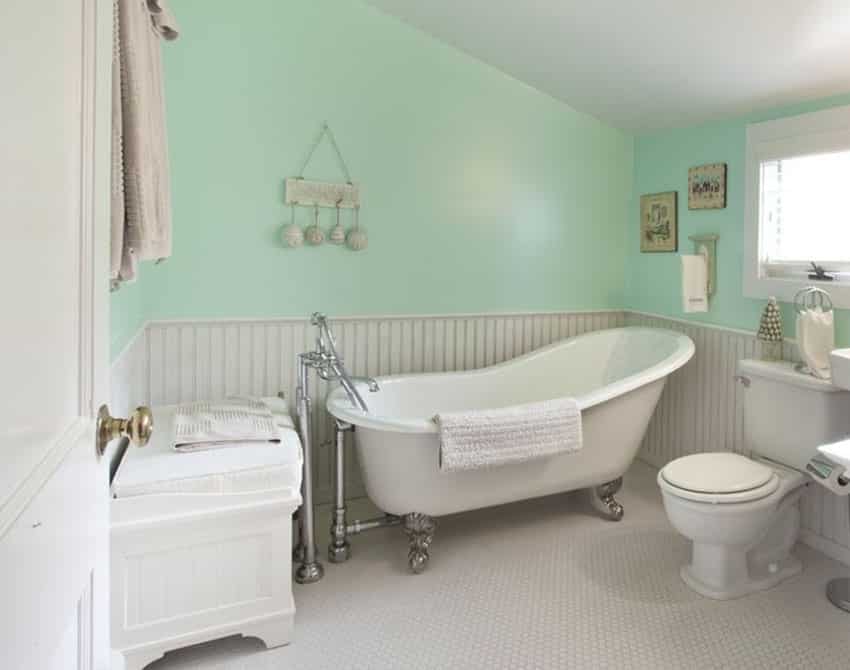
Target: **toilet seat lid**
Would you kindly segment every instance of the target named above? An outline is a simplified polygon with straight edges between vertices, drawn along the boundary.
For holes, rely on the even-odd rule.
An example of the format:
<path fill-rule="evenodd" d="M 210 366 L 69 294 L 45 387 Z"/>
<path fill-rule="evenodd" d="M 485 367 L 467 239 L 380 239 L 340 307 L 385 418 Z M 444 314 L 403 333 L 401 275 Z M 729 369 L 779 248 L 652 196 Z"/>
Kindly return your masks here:
<path fill-rule="evenodd" d="M 772 469 L 762 464 L 738 454 L 737 453 L 707 453 L 690 455 L 676 459 L 662 469 L 661 474 L 668 483 L 678 488 L 698 493 L 713 494 L 734 494 L 761 488 L 768 484 L 775 475 Z"/>

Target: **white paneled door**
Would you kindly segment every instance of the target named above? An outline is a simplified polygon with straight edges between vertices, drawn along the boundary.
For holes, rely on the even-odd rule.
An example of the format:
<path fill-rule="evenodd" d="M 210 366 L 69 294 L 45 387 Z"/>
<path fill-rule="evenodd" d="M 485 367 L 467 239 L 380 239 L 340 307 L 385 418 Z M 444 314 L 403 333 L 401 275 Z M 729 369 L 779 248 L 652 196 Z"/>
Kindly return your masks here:
<path fill-rule="evenodd" d="M 5 28 L 0 44 L 0 225 L 3 230 L 0 263 L 0 385 L 0 666 L 5 670 L 100 670 L 108 667 L 107 591 L 108 505 L 107 462 L 95 455 L 93 410 L 108 396 L 108 251 L 110 104 L 111 0 L 16 0 L 0 3 L 0 22 Z"/>

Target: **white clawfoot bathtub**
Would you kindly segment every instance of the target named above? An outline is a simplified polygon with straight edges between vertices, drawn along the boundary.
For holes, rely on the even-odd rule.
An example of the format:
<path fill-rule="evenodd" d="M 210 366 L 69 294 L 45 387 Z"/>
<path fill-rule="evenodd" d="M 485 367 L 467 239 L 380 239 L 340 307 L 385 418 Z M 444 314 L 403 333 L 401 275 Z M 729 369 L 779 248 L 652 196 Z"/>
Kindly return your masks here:
<path fill-rule="evenodd" d="M 369 408 L 368 414 L 354 407 L 340 387 L 330 394 L 326 407 L 333 416 L 355 426 L 355 442 L 367 495 L 381 510 L 390 514 L 438 516 L 608 483 L 622 476 L 634 459 L 668 375 L 684 365 L 694 354 L 694 344 L 687 336 L 667 330 L 628 327 L 592 332 L 551 345 L 503 363 L 475 371 L 379 377 L 379 391 L 370 393 L 365 384 L 357 386 Z M 439 435 L 431 417 L 440 412 L 503 407 L 562 397 L 576 397 L 582 412 L 584 443 L 582 450 L 516 465 L 447 474 L 439 469 Z"/>

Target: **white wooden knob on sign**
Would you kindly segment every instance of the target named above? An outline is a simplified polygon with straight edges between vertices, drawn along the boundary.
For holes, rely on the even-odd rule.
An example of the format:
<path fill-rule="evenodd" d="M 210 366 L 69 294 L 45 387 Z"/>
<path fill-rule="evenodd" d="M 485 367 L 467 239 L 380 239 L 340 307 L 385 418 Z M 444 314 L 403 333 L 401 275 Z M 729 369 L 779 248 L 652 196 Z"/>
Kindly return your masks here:
<path fill-rule="evenodd" d="M 324 232 L 315 223 L 306 229 L 305 234 L 306 243 L 312 246 L 320 246 L 324 241 Z"/>
<path fill-rule="evenodd" d="M 347 246 L 354 251 L 358 251 L 366 249 L 368 245 L 368 238 L 366 232 L 360 229 L 359 222 L 359 206 L 355 208 L 355 223 L 353 228 L 348 233 L 346 238 Z"/>
<path fill-rule="evenodd" d="M 358 251 L 366 249 L 368 245 L 368 237 L 364 231 L 357 229 L 353 229 L 348 233 L 347 240 L 347 245 L 351 250 Z"/>
<path fill-rule="evenodd" d="M 300 227 L 295 224 L 290 224 L 284 227 L 282 235 L 282 240 L 285 246 L 292 248 L 298 248 L 303 244 L 304 238 L 304 234 Z"/>
<path fill-rule="evenodd" d="M 291 208 L 291 219 L 290 224 L 286 225 L 283 229 L 281 237 L 283 243 L 286 247 L 293 248 L 298 248 L 303 244 L 304 236 L 302 229 L 295 223 L 295 209 L 293 205 Z"/>
<path fill-rule="evenodd" d="M 336 245 L 341 245 L 345 243 L 346 239 L 346 235 L 343 227 L 340 222 L 340 207 L 338 202 L 336 210 L 336 225 L 331 229 L 329 237 L 329 243 Z"/>
<path fill-rule="evenodd" d="M 324 241 L 325 237 L 324 233 L 319 226 L 318 220 L 319 216 L 319 210 L 317 205 L 314 209 L 314 223 L 307 227 L 307 228 L 304 232 L 306 243 L 312 246 L 320 246 Z"/>
<path fill-rule="evenodd" d="M 346 235 L 344 230 L 341 225 L 336 225 L 331 231 L 329 238 L 329 241 L 331 244 L 340 245 L 344 244 L 346 240 Z"/>

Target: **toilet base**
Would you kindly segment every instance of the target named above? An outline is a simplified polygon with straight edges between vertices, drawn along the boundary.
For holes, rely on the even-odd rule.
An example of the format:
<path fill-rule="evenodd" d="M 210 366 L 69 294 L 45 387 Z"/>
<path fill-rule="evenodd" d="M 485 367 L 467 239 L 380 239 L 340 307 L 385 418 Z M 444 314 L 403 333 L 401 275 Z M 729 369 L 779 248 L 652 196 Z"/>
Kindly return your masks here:
<path fill-rule="evenodd" d="M 750 566 L 748 579 L 728 588 L 720 589 L 707 584 L 694 574 L 691 563 L 682 566 L 680 573 L 682 580 L 693 590 L 705 597 L 716 600 L 730 600 L 746 596 L 756 592 L 769 589 L 798 574 L 802 571 L 802 563 L 791 553 L 784 560 L 759 566 Z"/>

